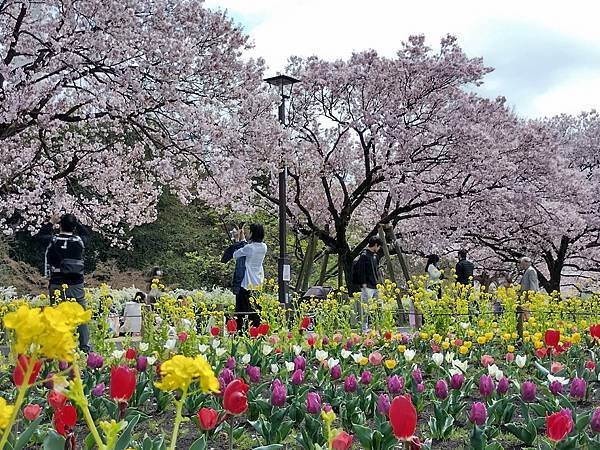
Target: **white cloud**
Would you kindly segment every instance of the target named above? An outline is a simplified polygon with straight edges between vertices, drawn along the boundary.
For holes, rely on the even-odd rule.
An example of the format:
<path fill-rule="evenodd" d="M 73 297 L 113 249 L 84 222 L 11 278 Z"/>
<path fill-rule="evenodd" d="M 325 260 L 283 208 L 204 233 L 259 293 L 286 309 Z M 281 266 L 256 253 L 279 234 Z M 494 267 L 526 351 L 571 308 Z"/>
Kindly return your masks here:
<path fill-rule="evenodd" d="M 581 64 L 585 70 L 600 69 L 600 29 L 597 25 L 600 3 L 582 0 L 573 0 L 567 5 L 564 1 L 508 0 L 500 2 L 488 2 L 471 0 L 414 2 L 395 0 L 345 0 L 207 0 L 208 7 L 227 8 L 246 28 L 255 44 L 253 55 L 264 57 L 273 73 L 282 70 L 289 55 L 309 56 L 315 54 L 325 59 L 346 58 L 353 52 L 373 48 L 383 55 L 392 56 L 410 34 L 425 34 L 430 45 L 435 47 L 441 37 L 449 33 L 457 36 L 464 49 L 472 56 L 483 56 L 487 64 L 497 67 L 496 73 L 491 76 L 485 90 L 488 95 L 504 94 L 524 114 L 552 114 L 558 111 L 588 109 L 594 104 L 598 105 L 598 97 L 590 96 L 581 86 L 581 77 L 586 78 L 586 89 L 593 89 L 593 80 L 577 73 Z M 562 40 L 567 44 L 563 50 L 579 45 L 594 52 L 581 55 L 572 62 L 564 52 L 558 55 L 556 61 L 552 61 L 552 47 Z M 514 75 L 523 67 L 522 78 L 543 79 L 549 64 L 554 75 L 543 82 L 519 85 L 519 77 Z M 540 52 L 540 41 L 547 36 L 553 38 L 546 52 Z M 502 51 L 507 42 L 512 40 L 513 46 L 507 48 L 508 55 Z M 539 53 L 543 53 L 543 64 L 535 64 Z M 538 42 L 530 49 L 530 41 L 537 36 Z M 557 80 L 558 72 L 564 72 L 566 78 Z"/>

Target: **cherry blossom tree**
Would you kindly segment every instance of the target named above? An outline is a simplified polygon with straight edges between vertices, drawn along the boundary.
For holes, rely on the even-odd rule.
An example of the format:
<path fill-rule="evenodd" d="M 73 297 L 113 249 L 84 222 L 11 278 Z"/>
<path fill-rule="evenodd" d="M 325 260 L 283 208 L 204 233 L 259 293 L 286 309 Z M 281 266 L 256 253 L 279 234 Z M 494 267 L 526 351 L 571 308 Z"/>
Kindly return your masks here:
<path fill-rule="evenodd" d="M 76 211 L 85 223 L 119 238 L 127 228 L 154 220 L 157 199 L 165 185 L 185 202 L 197 197 L 203 178 L 216 173 L 214 165 L 245 147 L 259 146 L 266 149 L 279 132 L 271 115 L 272 96 L 261 83 L 263 62 L 242 58 L 249 45 L 247 36 L 222 13 L 204 8 L 201 0 L 0 0 L 0 214 L 0 226 L 6 233 L 17 227 L 33 229 L 52 212 Z"/>
<path fill-rule="evenodd" d="M 278 153 L 256 147 L 241 154 L 228 165 L 232 188 L 225 199 L 218 199 L 210 188 L 204 189 L 212 202 L 226 201 L 241 205 L 249 204 L 274 207 L 278 204 L 277 174 L 284 160 L 289 168 L 288 217 L 299 232 L 313 233 L 340 257 L 341 265 L 348 278 L 352 260 L 357 256 L 379 223 L 399 224 L 412 218 L 437 214 L 447 202 L 476 195 L 501 187 L 504 175 L 514 169 L 516 163 L 515 152 L 521 144 L 518 140 L 519 121 L 507 111 L 502 98 L 492 101 L 477 96 L 473 90 L 490 70 L 477 58 L 467 58 L 452 37 L 445 37 L 438 52 L 426 46 L 423 37 L 411 37 L 394 58 L 384 58 L 371 51 L 357 53 L 345 61 L 326 62 L 315 57 L 305 59 L 291 58 L 289 72 L 303 81 L 294 88 L 286 130 L 289 138 L 281 140 Z"/>

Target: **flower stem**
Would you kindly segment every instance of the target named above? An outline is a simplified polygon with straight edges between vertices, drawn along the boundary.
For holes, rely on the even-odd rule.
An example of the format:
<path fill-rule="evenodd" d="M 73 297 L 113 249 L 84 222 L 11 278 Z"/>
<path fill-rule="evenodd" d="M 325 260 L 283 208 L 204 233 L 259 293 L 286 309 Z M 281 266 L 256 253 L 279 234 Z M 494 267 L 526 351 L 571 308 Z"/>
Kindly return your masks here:
<path fill-rule="evenodd" d="M 178 436 L 180 425 L 182 421 L 182 411 L 184 402 L 187 395 L 187 387 L 182 390 L 182 395 L 180 400 L 176 402 L 176 416 L 171 440 L 169 450 L 176 450 L 176 444 Z"/>
<path fill-rule="evenodd" d="M 229 434 L 228 439 L 229 437 L 229 450 L 233 450 L 233 416 L 231 416 L 229 420 Z"/>
<path fill-rule="evenodd" d="M 85 420 L 97 446 L 99 450 L 105 450 L 107 449 L 99 433 L 92 416 L 89 410 L 89 405 L 86 397 L 83 392 L 80 392 L 75 395 L 76 402 L 81 409 Z M 76 362 L 73 366 L 75 376 L 78 380 L 80 382 L 76 384 L 81 387 L 82 385 L 81 375 L 79 367 Z"/>
<path fill-rule="evenodd" d="M 18 389 L 18 393 L 8 424 L 3 433 L 0 442 L 0 449 L 4 449 L 7 442 L 13 426 L 19 413 L 29 386 L 29 380 L 33 372 L 36 360 L 35 352 L 30 358 L 24 375 L 23 382 Z M 17 358 L 17 365 L 21 364 Z"/>

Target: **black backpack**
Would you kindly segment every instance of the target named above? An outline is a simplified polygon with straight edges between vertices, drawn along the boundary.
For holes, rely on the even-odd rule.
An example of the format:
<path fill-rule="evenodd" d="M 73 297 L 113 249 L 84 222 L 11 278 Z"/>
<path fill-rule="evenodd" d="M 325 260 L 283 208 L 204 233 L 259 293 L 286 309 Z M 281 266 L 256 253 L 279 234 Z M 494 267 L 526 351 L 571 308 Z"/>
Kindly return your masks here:
<path fill-rule="evenodd" d="M 358 272 L 358 262 L 363 255 L 364 255 L 366 250 L 363 250 L 356 259 L 353 260 L 351 270 L 351 283 L 355 286 L 359 285 L 360 283 L 359 281 L 360 275 Z"/>
<path fill-rule="evenodd" d="M 80 237 L 74 235 L 66 237 L 57 235 L 52 237 L 52 239 L 45 252 L 45 273 L 47 277 L 50 277 L 52 273 L 60 273 L 64 275 L 84 275 L 84 260 L 75 258 L 62 258 L 59 267 L 50 266 L 48 262 L 48 254 L 51 248 L 57 248 L 66 249 L 70 241 L 81 245 L 82 249 L 85 249 L 85 245 Z"/>

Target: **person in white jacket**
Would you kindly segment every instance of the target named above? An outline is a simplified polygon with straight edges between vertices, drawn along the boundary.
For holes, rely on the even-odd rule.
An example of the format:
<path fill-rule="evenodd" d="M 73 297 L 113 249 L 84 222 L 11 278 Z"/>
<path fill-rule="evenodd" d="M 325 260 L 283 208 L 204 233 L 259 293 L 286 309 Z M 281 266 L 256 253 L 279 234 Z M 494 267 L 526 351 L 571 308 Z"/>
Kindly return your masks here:
<path fill-rule="evenodd" d="M 427 285 L 428 290 L 436 292 L 438 299 L 441 298 L 441 281 L 443 277 L 442 273 L 439 269 L 440 257 L 435 254 L 428 256 L 428 257 L 425 269 L 427 276 L 428 276 Z"/>
<path fill-rule="evenodd" d="M 252 291 L 264 284 L 264 271 L 263 264 L 267 251 L 267 247 L 264 241 L 264 228 L 262 224 L 252 224 L 250 227 L 250 237 L 248 243 L 234 252 L 233 257 L 235 259 L 245 257 L 245 270 L 239 293 L 236 296 L 236 318 L 238 330 L 244 330 L 247 325 L 245 321 L 255 326 L 260 325 L 260 317 L 251 304 L 250 299 L 252 295 Z M 241 240 L 245 237 L 241 235 Z"/>

